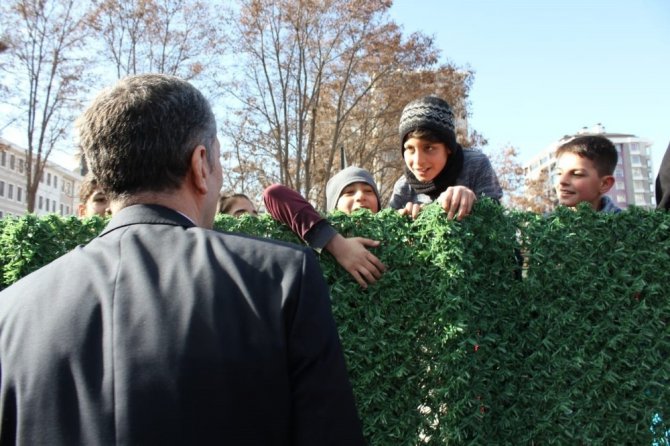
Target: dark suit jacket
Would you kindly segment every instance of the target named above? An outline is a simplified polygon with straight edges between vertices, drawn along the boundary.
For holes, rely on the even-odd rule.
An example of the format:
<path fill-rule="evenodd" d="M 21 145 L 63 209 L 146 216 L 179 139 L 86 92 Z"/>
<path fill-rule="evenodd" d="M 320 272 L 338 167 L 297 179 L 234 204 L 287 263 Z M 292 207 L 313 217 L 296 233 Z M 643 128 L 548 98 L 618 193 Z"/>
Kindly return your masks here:
<path fill-rule="evenodd" d="M 655 185 L 655 191 L 657 206 L 658 209 L 670 210 L 670 145 L 669 143 L 661 163 Z"/>
<path fill-rule="evenodd" d="M 23 279 L 0 293 L 0 380 L 1 442 L 34 445 L 112 444 L 179 445 L 221 444 L 234 445 L 356 445 L 364 442 L 331 309 L 328 290 L 315 257 L 310 251 L 293 245 L 197 228 L 181 214 L 160 206 L 135 205 L 118 212 L 100 236 Z"/>

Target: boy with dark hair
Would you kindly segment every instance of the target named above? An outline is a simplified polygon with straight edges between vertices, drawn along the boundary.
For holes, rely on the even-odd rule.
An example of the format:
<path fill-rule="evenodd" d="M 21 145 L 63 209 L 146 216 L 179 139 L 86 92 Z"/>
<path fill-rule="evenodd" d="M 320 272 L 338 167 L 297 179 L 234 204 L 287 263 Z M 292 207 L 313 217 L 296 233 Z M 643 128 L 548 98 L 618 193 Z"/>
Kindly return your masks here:
<path fill-rule="evenodd" d="M 404 174 L 395 183 L 389 206 L 413 218 L 417 217 L 424 205 L 434 202 L 438 202 L 450 218 L 461 220 L 471 213 L 474 203 L 480 197 L 485 196 L 497 201 L 501 199 L 503 193 L 496 174 L 487 156 L 478 150 L 465 150 L 457 143 L 454 114 L 450 105 L 444 100 L 435 96 L 427 96 L 410 102 L 403 109 L 399 123 L 400 147 L 404 162 Z"/>
<path fill-rule="evenodd" d="M 96 215 L 104 218 L 111 214 L 109 201 L 103 190 L 99 187 L 96 179 L 90 175 L 87 175 L 84 179 L 80 186 L 80 201 L 77 213 L 80 218 L 87 218 Z"/>
<path fill-rule="evenodd" d="M 583 202 L 589 203 L 595 211 L 617 213 L 621 211 L 606 194 L 613 187 L 615 180 L 613 173 L 618 161 L 618 155 L 612 142 L 604 136 L 596 135 L 580 136 L 565 143 L 556 150 L 556 182 L 555 187 L 560 205 L 574 207 Z"/>

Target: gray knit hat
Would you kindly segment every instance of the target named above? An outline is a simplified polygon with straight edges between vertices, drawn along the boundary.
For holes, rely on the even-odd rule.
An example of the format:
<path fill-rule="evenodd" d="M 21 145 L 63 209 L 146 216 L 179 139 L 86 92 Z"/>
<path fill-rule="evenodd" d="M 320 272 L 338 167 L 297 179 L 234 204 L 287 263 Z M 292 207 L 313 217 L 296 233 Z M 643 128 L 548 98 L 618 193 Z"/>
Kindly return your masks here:
<path fill-rule="evenodd" d="M 454 119 L 453 113 L 449 104 L 441 98 L 434 96 L 428 96 L 423 98 L 412 101 L 406 105 L 402 112 L 399 124 L 399 131 L 401 146 L 401 150 L 404 150 L 403 146 L 406 135 L 411 132 L 420 128 L 434 131 L 442 138 L 447 147 L 452 148 L 456 142 Z"/>
<path fill-rule="evenodd" d="M 376 183 L 371 174 L 367 170 L 354 166 L 350 166 L 340 171 L 329 180 L 326 186 L 327 211 L 333 211 L 344 188 L 353 183 L 361 182 L 370 185 L 373 189 L 377 198 L 379 208 L 381 208 L 381 202 Z"/>

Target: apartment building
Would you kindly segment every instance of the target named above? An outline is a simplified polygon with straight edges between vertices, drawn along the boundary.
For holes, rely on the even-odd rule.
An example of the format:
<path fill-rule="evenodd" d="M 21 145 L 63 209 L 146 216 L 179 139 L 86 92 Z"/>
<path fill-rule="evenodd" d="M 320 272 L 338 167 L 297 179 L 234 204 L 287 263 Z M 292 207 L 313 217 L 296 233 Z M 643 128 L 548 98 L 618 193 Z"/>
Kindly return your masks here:
<path fill-rule="evenodd" d="M 590 128 L 585 127 L 573 135 L 567 135 L 553 143 L 525 164 L 524 169 L 526 176 L 530 178 L 538 178 L 543 172 L 547 173 L 546 193 L 555 198 L 553 186 L 554 173 L 556 160 L 554 155 L 555 151 L 560 145 L 577 136 L 590 135 L 599 135 L 607 137 L 616 147 L 618 155 L 618 163 L 614 173 L 616 181 L 614 186 L 607 194 L 619 208 L 625 209 L 632 205 L 645 208 L 655 208 L 653 169 L 651 158 L 651 150 L 652 142 L 632 134 L 616 133 L 608 133 L 602 124 L 598 124 Z"/>
<path fill-rule="evenodd" d="M 63 216 L 76 214 L 78 203 L 78 192 L 82 177 L 78 172 L 70 170 L 51 161 L 47 161 L 37 192 L 34 214 L 39 215 L 54 213 Z M 0 218 L 10 216 L 18 216 L 26 214 L 27 201 L 26 186 L 26 173 L 25 150 L 6 140 L 0 138 Z"/>

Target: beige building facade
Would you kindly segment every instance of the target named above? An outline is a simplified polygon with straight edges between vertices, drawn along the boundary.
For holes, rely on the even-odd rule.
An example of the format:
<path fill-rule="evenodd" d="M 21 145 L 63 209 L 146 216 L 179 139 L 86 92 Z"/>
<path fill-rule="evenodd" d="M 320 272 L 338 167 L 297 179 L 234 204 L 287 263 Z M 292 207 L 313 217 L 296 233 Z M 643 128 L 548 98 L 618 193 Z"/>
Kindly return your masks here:
<path fill-rule="evenodd" d="M 37 192 L 34 213 L 39 216 L 53 213 L 63 216 L 76 214 L 78 203 L 78 191 L 82 178 L 78 172 L 66 168 L 48 160 Z M 0 137 L 0 218 L 11 216 L 20 216 L 27 213 L 26 175 L 26 155 L 24 149 Z"/>

